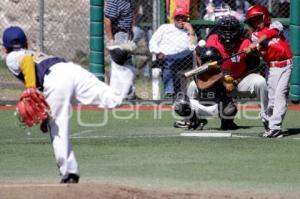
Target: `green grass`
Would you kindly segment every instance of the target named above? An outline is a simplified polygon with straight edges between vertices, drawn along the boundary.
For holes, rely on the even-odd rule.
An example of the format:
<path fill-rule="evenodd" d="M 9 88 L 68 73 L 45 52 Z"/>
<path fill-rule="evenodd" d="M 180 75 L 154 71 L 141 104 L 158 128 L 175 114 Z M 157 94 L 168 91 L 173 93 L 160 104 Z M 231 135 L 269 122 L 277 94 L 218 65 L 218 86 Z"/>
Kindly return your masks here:
<path fill-rule="evenodd" d="M 230 132 L 241 137 L 218 138 L 183 137 L 179 134 L 188 131 L 173 128 L 172 125 L 175 120 L 170 112 L 163 112 L 160 119 L 154 119 L 155 114 L 151 111 L 130 112 L 124 111 L 115 112 L 119 117 L 125 117 L 129 119 L 114 119 L 111 112 L 108 113 L 107 125 L 99 127 L 78 126 L 78 118 L 85 123 L 99 123 L 101 118 L 105 117 L 105 113 L 86 111 L 79 115 L 74 112 L 72 120 L 73 136 L 72 140 L 76 156 L 80 165 L 82 177 L 82 182 L 105 182 L 147 187 L 155 187 L 176 188 L 184 190 L 194 190 L 216 188 L 220 189 L 247 190 L 258 192 L 298 192 L 300 181 L 300 142 L 299 137 L 300 130 L 296 121 L 300 113 L 295 111 L 289 111 L 286 117 L 284 125 L 287 133 L 295 134 L 281 139 L 262 139 L 257 135 L 264 130 L 260 121 L 256 120 L 237 119 L 236 121 L 242 129 Z M 0 153 L 0 176 L 1 182 L 55 182 L 59 180 L 58 173 L 56 169 L 49 136 L 39 132 L 37 127 L 25 130 L 17 127 L 13 111 L 0 111 L 1 122 Z M 217 133 L 220 123 L 218 119 L 211 119 L 203 132 Z M 253 111 L 250 115 L 255 115 L 258 113 Z"/>

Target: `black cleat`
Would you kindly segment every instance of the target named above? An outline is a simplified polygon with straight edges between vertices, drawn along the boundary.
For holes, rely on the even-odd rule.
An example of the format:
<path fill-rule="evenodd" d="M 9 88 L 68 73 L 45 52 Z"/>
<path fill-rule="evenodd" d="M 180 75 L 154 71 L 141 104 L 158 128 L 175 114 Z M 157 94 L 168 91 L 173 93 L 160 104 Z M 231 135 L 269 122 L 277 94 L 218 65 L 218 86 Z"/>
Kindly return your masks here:
<path fill-rule="evenodd" d="M 189 131 L 190 129 L 197 130 L 195 129 L 202 130 L 203 130 L 204 126 L 208 123 L 207 119 L 197 119 L 193 121 L 190 121 L 190 125 L 188 127 Z"/>
<path fill-rule="evenodd" d="M 238 129 L 238 125 L 234 123 L 235 122 L 231 119 L 221 119 L 221 125 L 220 129 L 225 131 L 228 130 L 236 130 Z"/>
<path fill-rule="evenodd" d="M 182 119 L 184 120 L 179 120 L 174 122 L 174 127 L 177 128 L 188 128 L 189 124 L 190 123 L 188 119 Z"/>
<path fill-rule="evenodd" d="M 199 130 L 203 130 L 204 126 L 208 123 L 207 119 L 197 119 L 193 118 L 192 120 L 186 119 L 180 120 L 175 122 L 174 125 L 175 128 L 185 128 L 189 130 L 193 129 L 194 130 L 198 129 Z"/>
<path fill-rule="evenodd" d="M 63 179 L 59 182 L 62 184 L 74 184 L 79 182 L 79 176 L 76 174 L 68 174 L 66 177 L 62 178 Z"/>

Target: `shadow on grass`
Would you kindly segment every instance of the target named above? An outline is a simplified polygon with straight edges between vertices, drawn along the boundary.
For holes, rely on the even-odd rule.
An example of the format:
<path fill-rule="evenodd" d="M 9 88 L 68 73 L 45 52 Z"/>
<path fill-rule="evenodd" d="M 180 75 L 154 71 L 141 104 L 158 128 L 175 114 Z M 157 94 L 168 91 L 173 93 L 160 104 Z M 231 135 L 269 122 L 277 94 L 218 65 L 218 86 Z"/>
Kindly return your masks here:
<path fill-rule="evenodd" d="M 244 130 L 242 129 L 246 130 L 244 129 L 250 129 L 254 127 L 262 127 L 260 126 L 253 126 L 255 125 L 248 126 L 244 126 L 238 125 L 238 128 L 236 129 L 230 129 L 228 130 L 233 131 Z M 227 130 L 223 130 L 219 127 L 210 127 L 212 128 L 207 128 L 207 130 L 224 131 L 225 131 Z"/>
<path fill-rule="evenodd" d="M 300 135 L 300 128 L 288 128 L 290 129 L 286 129 L 288 130 L 283 132 L 283 133 L 285 137 L 288 136 Z"/>

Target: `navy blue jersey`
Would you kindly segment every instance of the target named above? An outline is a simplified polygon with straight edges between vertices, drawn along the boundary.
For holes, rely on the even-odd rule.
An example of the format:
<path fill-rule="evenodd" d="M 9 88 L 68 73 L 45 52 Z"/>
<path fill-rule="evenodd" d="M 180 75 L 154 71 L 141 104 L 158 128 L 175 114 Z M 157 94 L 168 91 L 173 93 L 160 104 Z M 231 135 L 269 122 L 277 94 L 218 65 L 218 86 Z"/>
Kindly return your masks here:
<path fill-rule="evenodd" d="M 107 0 L 105 10 L 105 17 L 109 18 L 112 22 L 112 24 L 113 34 L 114 34 L 119 31 L 121 31 L 130 32 L 132 27 L 133 19 L 133 8 L 131 0 Z"/>

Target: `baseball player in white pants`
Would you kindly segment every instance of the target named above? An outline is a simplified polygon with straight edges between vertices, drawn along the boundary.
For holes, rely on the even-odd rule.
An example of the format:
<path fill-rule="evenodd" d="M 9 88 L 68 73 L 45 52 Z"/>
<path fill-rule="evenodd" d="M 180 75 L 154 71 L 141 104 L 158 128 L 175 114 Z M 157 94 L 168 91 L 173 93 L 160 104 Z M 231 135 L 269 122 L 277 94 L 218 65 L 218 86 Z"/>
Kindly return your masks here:
<path fill-rule="evenodd" d="M 57 63 L 50 68 L 50 73 L 44 77 L 44 90 L 43 92 L 51 108 L 51 113 L 52 119 L 49 123 L 51 139 L 57 164 L 61 174 L 62 174 L 64 180 L 68 180 L 69 174 L 73 175 L 74 174 L 79 176 L 79 169 L 70 140 L 71 132 L 70 120 L 72 107 L 71 102 L 78 102 L 82 104 L 95 104 L 101 107 L 105 107 L 112 108 L 118 105 L 122 102 L 121 96 L 106 84 L 98 80 L 95 76 L 84 69 L 80 66 L 70 62 L 65 63 Z"/>
<path fill-rule="evenodd" d="M 289 83 L 291 75 L 292 67 L 292 62 L 286 66 L 281 68 L 277 67 L 271 67 L 269 70 L 268 80 L 267 78 L 269 96 L 268 113 L 267 117 L 269 122 L 268 128 L 270 129 L 277 130 L 281 131 L 281 127 L 283 119 L 287 111 L 287 97 L 289 89 Z"/>
<path fill-rule="evenodd" d="M 269 97 L 268 111 L 265 120 L 266 120 L 265 131 L 262 136 L 268 138 L 283 137 L 282 130 L 281 131 L 283 119 L 287 111 L 287 97 L 289 89 L 289 82 L 291 74 L 292 62 L 292 53 L 289 44 L 283 35 L 283 25 L 278 21 L 272 21 L 268 10 L 266 7 L 259 5 L 254 5 L 248 9 L 245 17 L 245 21 L 252 30 L 251 39 L 253 43 L 246 49 L 247 54 L 253 51 L 257 52 L 258 51 L 269 68 L 269 73 L 267 78 Z"/>
<path fill-rule="evenodd" d="M 62 176 L 61 183 L 78 183 L 80 174 L 78 164 L 74 154 L 70 140 L 71 132 L 70 117 L 71 119 L 71 107 L 73 102 L 78 102 L 82 104 L 94 104 L 103 107 L 112 108 L 122 103 L 123 97 L 115 90 L 99 80 L 92 74 L 78 65 L 71 62 L 67 62 L 62 58 L 47 55 L 36 51 L 28 50 L 27 38 L 23 30 L 19 27 L 14 26 L 6 29 L 3 34 L 3 42 L 7 55 L 6 60 L 6 64 L 11 73 L 23 82 L 26 88 L 31 89 L 37 89 L 42 90 L 51 109 L 51 116 L 48 125 L 48 131 L 50 131 L 50 135 L 55 155 L 56 163 Z M 124 90 L 124 93 L 129 92 Z"/>

